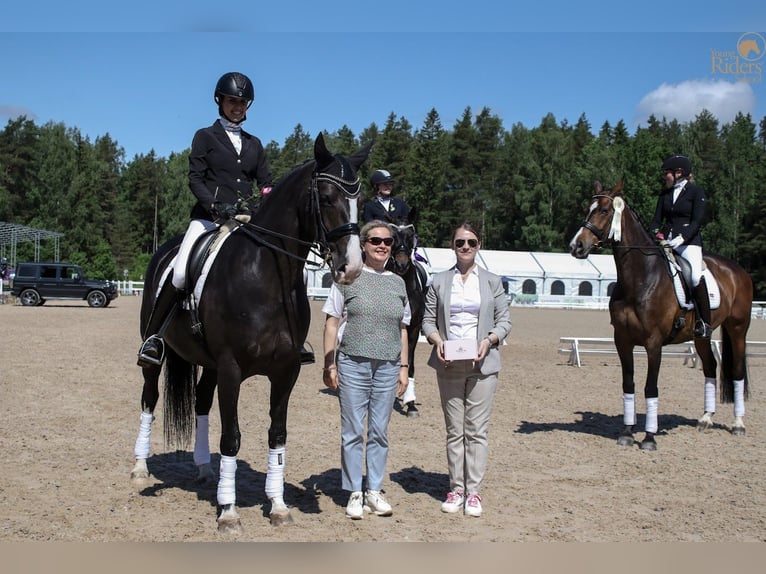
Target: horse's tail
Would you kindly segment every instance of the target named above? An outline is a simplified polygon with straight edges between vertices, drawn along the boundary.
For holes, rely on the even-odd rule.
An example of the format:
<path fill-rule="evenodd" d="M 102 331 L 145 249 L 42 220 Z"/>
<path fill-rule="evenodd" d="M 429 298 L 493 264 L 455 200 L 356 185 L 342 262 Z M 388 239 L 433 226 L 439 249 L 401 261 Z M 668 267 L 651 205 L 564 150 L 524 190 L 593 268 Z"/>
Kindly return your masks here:
<path fill-rule="evenodd" d="M 164 437 L 166 445 L 174 444 L 178 447 L 184 448 L 190 445 L 194 429 L 195 413 L 195 390 L 197 382 L 197 367 L 181 358 L 170 346 L 166 344 L 164 410 Z"/>
<path fill-rule="evenodd" d="M 731 336 L 725 328 L 721 328 L 721 384 L 720 397 L 722 403 L 734 403 L 734 360 Z M 744 380 L 744 399 L 749 398 L 748 374 L 746 353 L 743 353 L 742 360 L 743 364 L 742 368 Z"/>

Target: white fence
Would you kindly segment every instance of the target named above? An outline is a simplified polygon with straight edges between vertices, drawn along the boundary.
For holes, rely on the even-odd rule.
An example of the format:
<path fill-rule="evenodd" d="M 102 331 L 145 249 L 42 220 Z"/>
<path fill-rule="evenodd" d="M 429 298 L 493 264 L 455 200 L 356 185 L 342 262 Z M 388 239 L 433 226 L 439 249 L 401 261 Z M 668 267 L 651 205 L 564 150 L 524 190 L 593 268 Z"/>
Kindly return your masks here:
<path fill-rule="evenodd" d="M 559 295 L 515 295 L 509 297 L 511 306 L 516 307 L 552 308 L 571 309 L 585 309 L 608 310 L 610 297 Z M 753 301 L 752 305 L 751 314 L 752 318 L 762 319 L 766 319 L 766 301 Z"/>
<path fill-rule="evenodd" d="M 119 280 L 114 282 L 118 285 L 118 290 L 121 296 L 138 296 L 142 295 L 144 287 L 144 282 L 142 281 Z M 326 299 L 329 293 L 330 288 L 308 287 L 307 291 L 309 300 L 322 300 Z"/>
<path fill-rule="evenodd" d="M 612 354 L 616 355 L 617 351 L 612 338 L 568 337 L 560 337 L 560 343 L 559 354 L 568 354 L 568 365 L 580 367 L 582 364 L 581 355 L 587 354 L 608 355 Z M 676 345 L 669 345 L 663 348 L 663 357 L 670 356 L 683 357 L 686 365 L 690 360 L 692 367 L 696 366 L 697 357 L 693 342 L 689 342 Z M 634 354 L 645 354 L 643 347 L 638 347 L 634 350 Z"/>
<path fill-rule="evenodd" d="M 144 281 L 118 280 L 119 281 L 114 281 L 117 285 L 119 294 L 122 296 L 129 295 L 138 296 L 142 295 L 144 287 Z"/>
<path fill-rule="evenodd" d="M 578 367 L 582 365 L 581 355 L 591 354 L 600 355 L 616 355 L 617 351 L 612 338 L 568 337 L 560 337 L 558 353 L 568 355 L 567 364 Z M 693 341 L 683 343 L 664 346 L 662 352 L 663 357 L 684 357 L 684 364 L 691 362 L 691 367 L 695 367 L 698 357 Z M 746 357 L 766 357 L 766 341 L 747 341 Z M 721 361 L 721 340 L 712 340 L 713 351 L 717 360 Z M 641 347 L 636 347 L 633 355 L 645 356 L 645 350 Z"/>
<path fill-rule="evenodd" d="M 517 295 L 508 297 L 512 307 L 524 307 L 570 309 L 580 308 L 585 309 L 608 310 L 609 297 L 588 296 L 546 295 L 536 295 L 532 296 Z M 144 281 L 114 281 L 118 286 L 118 290 L 121 295 L 141 295 L 144 287 Z M 329 291 L 329 287 L 308 286 L 307 291 L 309 300 L 323 300 L 327 298 Z M 766 319 L 766 301 L 754 301 L 752 305 L 752 318 Z"/>

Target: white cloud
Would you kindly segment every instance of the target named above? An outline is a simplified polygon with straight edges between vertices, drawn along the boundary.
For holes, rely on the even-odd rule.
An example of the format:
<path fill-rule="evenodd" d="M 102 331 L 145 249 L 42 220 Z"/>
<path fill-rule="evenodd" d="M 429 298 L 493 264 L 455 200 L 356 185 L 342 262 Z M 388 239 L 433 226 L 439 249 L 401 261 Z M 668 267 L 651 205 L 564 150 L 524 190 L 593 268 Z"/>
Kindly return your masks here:
<path fill-rule="evenodd" d="M 0 117 L 4 116 L 12 120 L 14 120 L 21 116 L 26 116 L 27 119 L 32 120 L 36 120 L 36 115 L 28 109 L 18 106 L 8 105 L 4 105 L 0 104 Z"/>
<path fill-rule="evenodd" d="M 675 119 L 681 123 L 691 121 L 704 109 L 713 114 L 721 124 L 731 123 L 738 112 L 745 114 L 752 114 L 755 108 L 755 95 L 751 86 L 745 82 L 733 82 L 722 80 L 709 81 L 705 80 L 690 80 L 677 84 L 663 84 L 643 97 L 637 107 L 637 123 L 644 123 L 651 114 L 660 119 L 665 118 L 669 120 Z"/>

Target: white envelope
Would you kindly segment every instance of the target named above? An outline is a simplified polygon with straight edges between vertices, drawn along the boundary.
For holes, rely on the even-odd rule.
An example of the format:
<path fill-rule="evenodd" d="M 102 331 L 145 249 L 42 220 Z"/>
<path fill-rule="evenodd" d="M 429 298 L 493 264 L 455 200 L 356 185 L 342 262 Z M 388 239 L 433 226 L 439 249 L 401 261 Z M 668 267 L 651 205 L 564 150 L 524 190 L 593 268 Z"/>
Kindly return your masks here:
<path fill-rule="evenodd" d="M 474 339 L 462 339 L 460 340 L 446 340 L 444 343 L 444 351 L 445 359 L 450 361 L 459 360 L 474 360 L 477 356 L 477 341 Z"/>

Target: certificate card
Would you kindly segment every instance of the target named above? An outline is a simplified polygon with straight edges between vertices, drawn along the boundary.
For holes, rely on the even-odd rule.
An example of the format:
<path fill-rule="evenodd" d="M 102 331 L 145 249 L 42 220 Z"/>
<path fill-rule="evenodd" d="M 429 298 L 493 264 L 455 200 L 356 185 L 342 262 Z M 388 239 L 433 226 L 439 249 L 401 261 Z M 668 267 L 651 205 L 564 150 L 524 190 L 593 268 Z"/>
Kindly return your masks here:
<path fill-rule="evenodd" d="M 462 339 L 460 340 L 446 340 L 444 343 L 444 351 L 445 359 L 450 361 L 459 360 L 474 360 L 477 356 L 477 343 L 475 339 Z"/>

